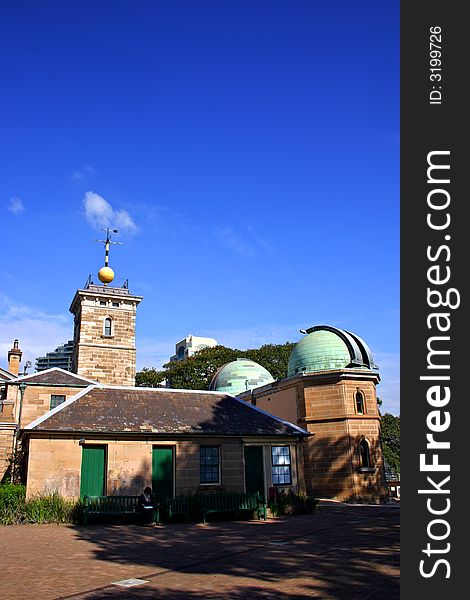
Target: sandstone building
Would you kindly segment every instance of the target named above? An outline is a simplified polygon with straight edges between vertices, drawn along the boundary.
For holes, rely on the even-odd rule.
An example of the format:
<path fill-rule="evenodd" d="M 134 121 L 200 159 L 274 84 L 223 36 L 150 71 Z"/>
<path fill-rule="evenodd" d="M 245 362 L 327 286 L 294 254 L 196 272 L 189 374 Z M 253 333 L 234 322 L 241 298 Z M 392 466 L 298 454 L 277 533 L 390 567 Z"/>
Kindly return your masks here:
<path fill-rule="evenodd" d="M 247 402 L 311 432 L 303 448 L 305 477 L 307 492 L 315 496 L 357 501 L 384 501 L 387 496 L 380 433 L 380 417 L 377 404 L 376 386 L 380 379 L 369 348 L 357 335 L 332 327 L 320 325 L 305 331 L 306 335 L 295 346 L 290 357 L 287 379 L 262 384 L 253 372 L 245 376 L 237 361 L 228 364 L 217 372 L 212 382 L 211 389 L 231 392 Z M 251 377 L 245 383 L 243 377 Z"/>
<path fill-rule="evenodd" d="M 70 308 L 74 318 L 74 346 L 71 373 L 55 367 L 32 375 L 18 376 L 22 353 L 16 339 L 9 353 L 9 370 L 2 373 L 0 389 L 0 478 L 22 467 L 11 461 L 21 446 L 29 494 L 56 490 L 69 497 L 98 490 L 108 494 L 136 493 L 144 481 L 159 486 L 171 495 L 207 489 L 238 491 L 255 489 L 266 496 L 268 488 L 292 489 L 316 496 L 356 501 L 382 502 L 387 497 L 380 437 L 380 421 L 375 390 L 380 378 L 367 344 L 355 334 L 326 325 L 313 326 L 295 346 L 290 357 L 287 378 L 276 382 L 264 368 L 250 360 L 237 360 L 220 368 L 212 379 L 211 392 L 135 388 L 136 355 L 135 338 L 136 309 L 143 298 L 130 293 L 127 287 L 110 287 L 111 276 L 100 285 L 89 281 L 83 289 L 77 290 Z M 214 480 L 205 480 L 210 472 Z"/>
<path fill-rule="evenodd" d="M 56 408 L 26 426 L 23 432 L 23 441 L 28 447 L 27 495 L 55 491 L 69 497 L 110 494 L 137 495 L 148 484 L 163 498 L 200 492 L 257 492 L 266 497 L 268 489 L 279 476 L 280 468 L 286 483 L 283 487 L 301 492 L 305 490 L 302 462 L 298 455 L 303 440 L 309 433 L 228 395 L 214 392 L 149 388 L 137 388 L 95 385 L 86 388 Z M 283 465 L 272 464 L 272 456 L 283 456 Z"/>

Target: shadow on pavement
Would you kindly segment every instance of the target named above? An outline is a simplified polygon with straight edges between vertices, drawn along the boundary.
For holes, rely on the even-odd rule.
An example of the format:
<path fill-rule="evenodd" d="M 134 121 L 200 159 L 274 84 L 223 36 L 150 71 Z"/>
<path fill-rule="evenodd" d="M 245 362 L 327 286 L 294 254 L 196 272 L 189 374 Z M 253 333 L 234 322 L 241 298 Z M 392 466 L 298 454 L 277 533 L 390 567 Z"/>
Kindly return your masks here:
<path fill-rule="evenodd" d="M 125 589 L 112 586 L 75 597 L 103 600 L 111 598 L 126 598 L 207 599 L 224 598 L 228 600 L 274 598 L 284 599 L 329 598 L 370 600 L 376 598 L 382 600 L 399 599 L 399 509 L 395 507 L 352 506 L 331 504 L 321 508 L 318 514 L 283 518 L 269 521 L 217 522 L 205 526 L 200 524 L 174 524 L 152 529 L 135 526 L 93 526 L 76 528 L 76 535 L 94 545 L 95 559 L 125 564 L 133 563 L 142 567 L 134 577 L 150 580 L 143 586 Z M 169 584 L 170 571 L 173 578 Z"/>

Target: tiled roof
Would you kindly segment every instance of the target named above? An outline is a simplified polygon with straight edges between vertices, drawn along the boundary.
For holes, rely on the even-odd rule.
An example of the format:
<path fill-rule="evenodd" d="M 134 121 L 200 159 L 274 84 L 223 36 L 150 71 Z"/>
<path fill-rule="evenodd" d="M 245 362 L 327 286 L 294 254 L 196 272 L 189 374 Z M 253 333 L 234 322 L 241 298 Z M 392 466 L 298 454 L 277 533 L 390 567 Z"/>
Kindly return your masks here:
<path fill-rule="evenodd" d="M 114 432 L 127 433 L 243 435 L 285 435 L 300 436 L 308 433 L 294 425 L 283 421 L 229 395 L 201 391 L 169 390 L 154 388 L 93 387 L 70 399 L 47 415 L 30 424 L 27 428 L 36 431 Z"/>
<path fill-rule="evenodd" d="M 5 369 L 4 369 L 0 367 L 0 381 L 8 381 L 15 378 L 16 376 Z"/>
<path fill-rule="evenodd" d="M 74 374 L 57 367 L 54 367 L 49 369 L 28 375 L 19 377 L 14 381 L 48 385 L 46 384 L 78 385 L 82 385 L 85 387 L 89 386 L 93 381 L 89 379 L 81 377 L 80 375 Z"/>

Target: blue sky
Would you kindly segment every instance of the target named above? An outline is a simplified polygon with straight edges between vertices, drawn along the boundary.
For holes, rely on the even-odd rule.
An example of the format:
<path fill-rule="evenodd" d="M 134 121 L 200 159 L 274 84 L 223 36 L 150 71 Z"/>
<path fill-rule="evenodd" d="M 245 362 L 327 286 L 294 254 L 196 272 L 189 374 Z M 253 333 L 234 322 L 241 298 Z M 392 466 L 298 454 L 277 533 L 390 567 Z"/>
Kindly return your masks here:
<path fill-rule="evenodd" d="M 399 2 L 232 1 L 66 2 L 52 1 L 2 4 L 1 12 L 0 59 L 2 76 L 0 156 L 0 218 L 4 255 L 0 293 L 0 365 L 6 366 L 6 352 L 16 336 L 30 361 L 72 337 L 72 319 L 68 309 L 74 293 L 102 264 L 99 226 L 118 226 L 123 246 L 112 247 L 110 263 L 119 282 L 129 277 L 131 292 L 145 296 L 137 315 L 138 366 L 160 366 L 174 352 L 174 344 L 188 334 L 213 336 L 225 345 L 242 348 L 301 339 L 299 329 L 326 323 L 354 331 L 370 344 L 383 379 L 378 389 L 386 410 L 399 414 Z"/>

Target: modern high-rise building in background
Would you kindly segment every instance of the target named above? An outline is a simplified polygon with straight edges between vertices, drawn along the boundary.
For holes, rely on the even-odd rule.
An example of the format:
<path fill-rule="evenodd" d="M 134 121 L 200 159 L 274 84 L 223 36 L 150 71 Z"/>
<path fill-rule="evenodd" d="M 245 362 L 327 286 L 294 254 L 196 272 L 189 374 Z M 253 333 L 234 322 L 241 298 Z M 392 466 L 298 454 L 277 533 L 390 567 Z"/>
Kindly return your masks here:
<path fill-rule="evenodd" d="M 36 363 L 35 367 L 37 372 L 43 371 L 50 368 L 57 367 L 71 372 L 71 362 L 74 344 L 73 340 L 69 340 L 68 342 L 58 347 L 53 351 L 46 353 L 45 356 L 36 358 Z"/>
<path fill-rule="evenodd" d="M 193 355 L 200 350 L 209 347 L 215 347 L 218 343 L 216 339 L 207 337 L 194 336 L 190 334 L 176 344 L 175 350 L 175 354 L 170 358 L 170 362 L 183 360 Z"/>

